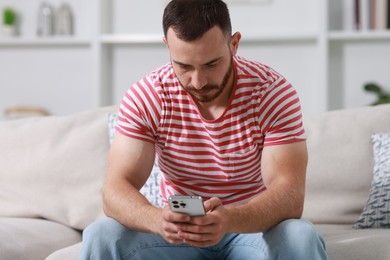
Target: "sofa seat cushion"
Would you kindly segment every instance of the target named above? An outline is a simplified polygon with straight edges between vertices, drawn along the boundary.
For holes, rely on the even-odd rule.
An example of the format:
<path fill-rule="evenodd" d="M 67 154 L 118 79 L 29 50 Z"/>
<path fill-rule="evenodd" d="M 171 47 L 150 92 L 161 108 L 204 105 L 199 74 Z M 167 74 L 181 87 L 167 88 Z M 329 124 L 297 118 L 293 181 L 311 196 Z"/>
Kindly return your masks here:
<path fill-rule="evenodd" d="M 81 233 L 61 224 L 42 219 L 24 218 L 0 218 L 0 258 L 3 259 L 21 260 L 36 259 L 44 259 L 53 252 L 62 248 L 72 245 L 81 241 Z"/>
<path fill-rule="evenodd" d="M 55 252 L 48 256 L 45 260 L 74 260 L 78 259 L 79 256 L 81 251 L 82 242 L 80 242 L 78 243 L 73 245 L 59 250 Z"/>
<path fill-rule="evenodd" d="M 328 255 L 330 260 L 343 259 L 343 260 L 368 259 L 386 260 L 390 259 L 390 249 L 389 245 L 390 237 L 390 231 L 387 229 L 361 229 L 359 230 L 353 229 L 351 225 L 347 224 L 343 225 L 331 224 L 317 224 L 316 226 L 325 239 Z"/>
<path fill-rule="evenodd" d="M 341 259 L 346 260 L 365 259 L 390 260 L 390 249 L 388 246 L 388 242 L 390 239 L 390 231 L 383 229 L 357 230 L 352 228 L 351 225 L 321 224 L 315 225 L 325 239 L 328 255 L 330 260 L 337 260 Z M 81 242 L 74 245 L 59 250 L 50 255 L 46 260 L 62 260 L 77 259 L 80 253 L 82 244 Z"/>

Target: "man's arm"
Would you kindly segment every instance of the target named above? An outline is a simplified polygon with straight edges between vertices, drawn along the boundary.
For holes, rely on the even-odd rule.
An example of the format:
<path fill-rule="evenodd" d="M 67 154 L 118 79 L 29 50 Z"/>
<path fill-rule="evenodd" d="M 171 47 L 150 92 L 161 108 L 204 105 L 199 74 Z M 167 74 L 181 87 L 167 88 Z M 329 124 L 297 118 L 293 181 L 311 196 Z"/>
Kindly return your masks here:
<path fill-rule="evenodd" d="M 154 218 L 159 215 L 158 211 L 161 211 L 150 204 L 143 195 L 139 193 L 139 189 L 143 186 L 150 174 L 154 163 L 155 153 L 155 149 L 153 144 L 148 142 L 127 137 L 119 133 L 117 133 L 113 143 L 109 152 L 107 173 L 103 189 L 103 208 L 107 216 L 114 218 L 122 224 L 130 228 L 146 232 L 154 232 L 152 223 L 156 221 Z"/>
<path fill-rule="evenodd" d="M 109 153 L 108 168 L 103 190 L 103 207 L 106 215 L 117 220 L 118 222 L 132 230 L 158 234 L 162 236 L 167 241 L 174 244 L 179 244 L 183 243 L 183 239 L 179 235 L 179 230 L 178 223 L 188 223 L 191 219 L 188 215 L 172 212 L 167 205 L 162 209 L 151 205 L 139 191 L 146 181 L 150 174 L 154 163 L 155 151 L 154 145 L 148 142 L 127 137 L 118 133 L 115 138 Z"/>
<path fill-rule="evenodd" d="M 305 188 L 305 181 L 307 161 L 307 150 L 305 141 L 288 144 L 271 146 L 264 148 L 262 156 L 262 177 L 268 189 L 246 203 L 224 207 L 219 199 L 215 197 L 205 202 L 206 216 L 192 218 L 189 224 L 180 225 L 179 232 L 179 236 L 184 242 L 193 246 L 203 247 L 215 245 L 227 233 L 249 233 L 262 232 L 267 230 L 284 220 L 292 218 L 300 218 L 302 214 Z"/>
<path fill-rule="evenodd" d="M 227 232 L 246 233 L 265 231 L 284 220 L 291 218 L 300 218 L 303 212 L 306 174 L 306 170 L 308 157 L 307 152 L 306 141 L 296 142 L 297 143 L 269 146 L 264 148 L 262 156 L 262 174 L 267 190 L 263 192 L 250 201 L 241 205 L 226 207 L 227 215 Z"/>

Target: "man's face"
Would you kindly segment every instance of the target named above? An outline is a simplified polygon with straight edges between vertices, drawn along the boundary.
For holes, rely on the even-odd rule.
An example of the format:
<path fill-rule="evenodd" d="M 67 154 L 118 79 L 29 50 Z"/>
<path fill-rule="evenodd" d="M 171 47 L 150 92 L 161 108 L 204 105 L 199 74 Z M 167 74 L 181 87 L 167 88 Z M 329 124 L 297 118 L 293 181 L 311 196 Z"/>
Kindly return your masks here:
<path fill-rule="evenodd" d="M 231 86 L 233 81 L 232 70 L 232 56 L 235 54 L 236 50 L 218 27 L 213 27 L 199 39 L 191 42 L 187 42 L 177 38 L 176 34 L 173 29 L 169 29 L 165 40 L 170 52 L 172 65 L 178 79 L 183 87 L 193 98 L 197 102 L 204 103 L 213 101 L 222 94 L 226 86 Z"/>

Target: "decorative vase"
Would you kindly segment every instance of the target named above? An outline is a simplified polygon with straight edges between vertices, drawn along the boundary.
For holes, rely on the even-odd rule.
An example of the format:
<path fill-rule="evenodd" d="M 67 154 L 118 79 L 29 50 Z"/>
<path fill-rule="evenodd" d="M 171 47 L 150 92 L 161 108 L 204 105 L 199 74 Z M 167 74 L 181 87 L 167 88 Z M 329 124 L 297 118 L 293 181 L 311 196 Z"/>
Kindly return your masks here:
<path fill-rule="evenodd" d="M 51 6 L 47 3 L 43 2 L 40 7 L 38 13 L 38 22 L 37 35 L 40 36 L 49 36 L 53 34 L 54 30 L 53 31 L 54 17 L 53 10 Z"/>
<path fill-rule="evenodd" d="M 71 9 L 69 5 L 64 3 L 59 7 L 59 8 L 56 14 L 56 34 L 59 35 L 72 35 L 73 33 L 73 17 Z"/>

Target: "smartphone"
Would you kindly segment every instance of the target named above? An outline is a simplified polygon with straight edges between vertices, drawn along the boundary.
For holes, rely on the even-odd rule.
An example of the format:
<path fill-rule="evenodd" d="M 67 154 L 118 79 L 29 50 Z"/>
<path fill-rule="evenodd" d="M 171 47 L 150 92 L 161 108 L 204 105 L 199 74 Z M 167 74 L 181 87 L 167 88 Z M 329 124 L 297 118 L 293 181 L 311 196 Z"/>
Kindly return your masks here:
<path fill-rule="evenodd" d="M 183 213 L 192 216 L 201 216 L 205 215 L 205 211 L 203 203 L 202 197 L 198 196 L 170 196 L 168 199 L 169 205 L 172 211 L 180 213 Z"/>

